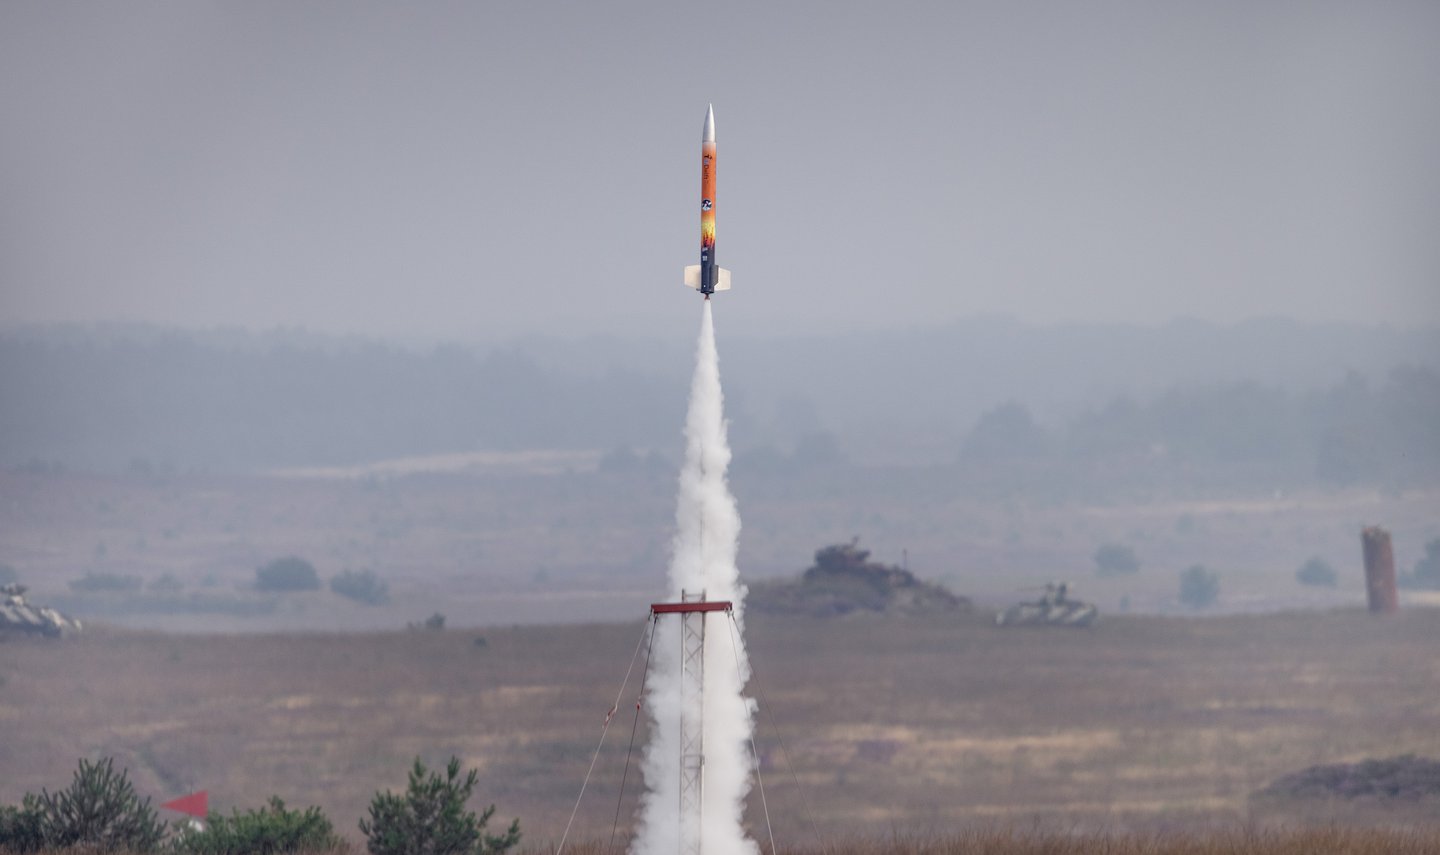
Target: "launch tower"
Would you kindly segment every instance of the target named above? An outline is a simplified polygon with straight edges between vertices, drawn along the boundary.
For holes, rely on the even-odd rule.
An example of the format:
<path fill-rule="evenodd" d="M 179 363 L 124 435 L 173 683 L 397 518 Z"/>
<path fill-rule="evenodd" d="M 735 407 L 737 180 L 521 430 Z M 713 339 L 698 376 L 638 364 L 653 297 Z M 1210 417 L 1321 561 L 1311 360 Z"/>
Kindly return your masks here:
<path fill-rule="evenodd" d="M 679 655 L 681 664 L 679 741 L 679 852 L 683 855 L 703 855 L 704 727 L 704 682 L 706 619 L 710 613 L 724 613 L 728 618 L 733 608 L 731 601 L 706 601 L 704 591 L 694 593 L 682 591 L 682 602 L 651 604 L 652 620 L 670 614 L 678 616 L 681 622 Z"/>

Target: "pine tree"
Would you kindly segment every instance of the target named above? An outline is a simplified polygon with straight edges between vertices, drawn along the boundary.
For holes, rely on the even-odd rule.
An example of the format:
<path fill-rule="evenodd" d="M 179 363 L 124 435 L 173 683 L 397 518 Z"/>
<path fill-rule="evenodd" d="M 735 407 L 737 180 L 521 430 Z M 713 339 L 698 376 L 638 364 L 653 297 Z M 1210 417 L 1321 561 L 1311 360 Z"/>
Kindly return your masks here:
<path fill-rule="evenodd" d="M 361 820 L 359 825 L 372 855 L 487 855 L 504 852 L 518 844 L 521 835 L 517 818 L 503 835 L 496 836 L 485 833 L 485 826 L 496 810 L 493 804 L 479 816 L 464 808 L 477 782 L 478 772 L 472 769 L 461 781 L 459 758 L 451 757 L 444 776 L 430 772 L 417 757 L 410 775 L 407 794 L 376 793 L 369 809 L 370 821 Z"/>

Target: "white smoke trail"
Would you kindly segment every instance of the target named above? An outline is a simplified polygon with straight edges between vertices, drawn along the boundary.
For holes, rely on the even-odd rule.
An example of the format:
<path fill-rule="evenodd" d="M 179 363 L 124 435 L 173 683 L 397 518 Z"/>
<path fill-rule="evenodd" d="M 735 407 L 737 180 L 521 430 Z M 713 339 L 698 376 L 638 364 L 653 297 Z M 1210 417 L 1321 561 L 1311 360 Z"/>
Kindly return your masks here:
<path fill-rule="evenodd" d="M 753 704 L 741 694 L 750 671 L 743 645 L 743 601 L 747 590 L 740 582 L 736 563 L 740 518 L 725 478 L 730 459 L 710 301 L 705 301 L 685 431 L 687 446 L 679 483 L 677 526 L 669 575 L 669 597 L 672 602 L 703 590 L 707 600 L 731 600 L 739 632 L 731 632 L 722 614 L 708 614 L 705 645 L 704 782 L 701 833 L 705 855 L 757 855 L 760 849 L 743 831 L 743 804 L 751 785 L 750 739 L 753 727 Z M 650 719 L 650 738 L 642 765 L 647 791 L 642 801 L 632 855 L 673 855 L 681 851 L 679 818 L 681 682 L 678 615 L 659 620 L 653 644 L 651 682 L 646 701 Z"/>

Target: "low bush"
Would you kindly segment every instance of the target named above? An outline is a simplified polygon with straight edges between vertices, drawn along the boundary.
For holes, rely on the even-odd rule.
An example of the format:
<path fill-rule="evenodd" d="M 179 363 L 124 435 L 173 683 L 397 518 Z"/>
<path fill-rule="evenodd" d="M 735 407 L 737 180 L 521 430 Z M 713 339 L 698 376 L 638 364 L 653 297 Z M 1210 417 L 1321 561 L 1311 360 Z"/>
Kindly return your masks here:
<path fill-rule="evenodd" d="M 321 586 L 319 577 L 313 565 L 307 560 L 294 556 L 289 556 L 272 560 L 256 570 L 256 589 L 262 591 L 286 592 L 318 590 Z"/>
<path fill-rule="evenodd" d="M 329 584 L 331 591 L 337 594 L 368 605 L 382 605 L 388 601 L 388 586 L 379 580 L 375 573 L 369 570 L 355 571 L 347 569 L 330 580 Z"/>
<path fill-rule="evenodd" d="M 1440 539 L 1433 539 L 1426 544 L 1426 555 L 1415 563 L 1412 574 L 1401 574 L 1400 582 L 1402 586 L 1423 589 L 1440 590 Z"/>
<path fill-rule="evenodd" d="M 1220 586 L 1218 574 L 1202 565 L 1194 565 L 1181 573 L 1179 596 L 1180 602 L 1190 608 L 1198 609 L 1210 606 L 1217 600 Z"/>
<path fill-rule="evenodd" d="M 173 847 L 177 855 L 271 855 L 332 850 L 340 846 L 342 842 L 335 834 L 331 823 L 317 806 L 302 811 L 287 809 L 280 798 L 272 797 L 266 807 L 242 813 L 237 810 L 228 818 L 214 811 L 207 817 L 203 830 L 186 830 L 183 825 Z"/>
<path fill-rule="evenodd" d="M 444 631 L 446 619 L 442 613 L 436 612 L 422 622 L 410 622 L 406 624 L 409 631 Z"/>
<path fill-rule="evenodd" d="M 1336 572 L 1330 564 L 1317 557 L 1312 557 L 1296 571 L 1296 580 L 1303 585 L 1319 587 L 1336 587 L 1338 578 Z"/>
<path fill-rule="evenodd" d="M 172 573 L 165 573 L 158 578 L 150 582 L 148 586 L 149 591 L 164 594 L 175 594 L 183 591 L 184 585 Z"/>
<path fill-rule="evenodd" d="M 71 581 L 68 586 L 77 593 L 134 592 L 141 590 L 143 581 L 140 577 L 123 575 L 112 573 L 104 573 L 90 572 L 83 577 Z"/>
<path fill-rule="evenodd" d="M 1116 543 L 1106 543 L 1098 548 L 1095 553 L 1094 558 L 1098 575 L 1103 577 L 1125 575 L 1132 575 L 1138 572 L 1140 568 L 1140 562 L 1132 547 Z"/>

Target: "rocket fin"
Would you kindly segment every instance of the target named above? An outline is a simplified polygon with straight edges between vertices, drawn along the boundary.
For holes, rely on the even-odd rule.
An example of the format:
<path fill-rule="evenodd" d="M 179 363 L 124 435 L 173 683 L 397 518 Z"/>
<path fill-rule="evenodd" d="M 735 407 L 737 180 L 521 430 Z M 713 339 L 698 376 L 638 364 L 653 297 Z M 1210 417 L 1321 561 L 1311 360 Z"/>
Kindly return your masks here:
<path fill-rule="evenodd" d="M 728 291 L 731 287 L 731 275 L 729 270 L 722 268 L 718 270 L 717 280 L 715 288 L 716 291 Z"/>
<path fill-rule="evenodd" d="M 687 286 L 697 290 L 701 288 L 700 273 L 700 265 L 692 265 L 684 268 L 684 284 Z"/>

